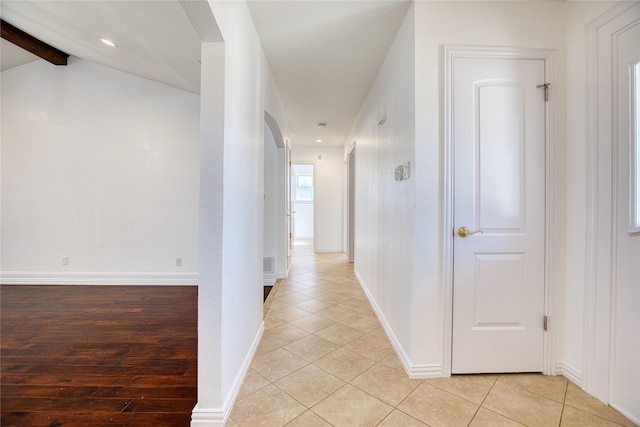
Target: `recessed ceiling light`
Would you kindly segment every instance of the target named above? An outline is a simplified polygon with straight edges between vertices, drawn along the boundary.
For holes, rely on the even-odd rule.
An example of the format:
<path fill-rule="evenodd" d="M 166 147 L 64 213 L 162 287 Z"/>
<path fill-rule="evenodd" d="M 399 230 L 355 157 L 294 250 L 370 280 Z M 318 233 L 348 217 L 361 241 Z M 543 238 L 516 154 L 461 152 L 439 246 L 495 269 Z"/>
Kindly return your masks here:
<path fill-rule="evenodd" d="M 103 37 L 99 37 L 99 40 L 106 45 L 110 46 L 111 47 L 118 47 L 118 45 L 116 43 L 109 39 Z"/>
<path fill-rule="evenodd" d="M 324 141 L 322 139 L 318 139 L 317 138 L 316 143 L 321 143 Z"/>

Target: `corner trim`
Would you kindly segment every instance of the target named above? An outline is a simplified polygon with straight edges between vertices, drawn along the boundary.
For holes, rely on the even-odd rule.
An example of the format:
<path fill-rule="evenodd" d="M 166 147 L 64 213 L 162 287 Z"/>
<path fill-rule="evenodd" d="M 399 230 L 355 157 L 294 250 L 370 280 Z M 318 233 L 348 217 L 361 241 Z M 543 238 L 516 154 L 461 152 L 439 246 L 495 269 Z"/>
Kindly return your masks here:
<path fill-rule="evenodd" d="M 264 332 L 265 325 L 263 321 L 259 329 L 256 334 L 253 341 L 249 352 L 244 360 L 240 370 L 222 407 L 223 408 L 201 408 L 198 402 L 192 412 L 191 427 L 224 427 L 228 420 L 233 407 L 257 350 Z"/>
<path fill-rule="evenodd" d="M 438 364 L 413 365 L 410 360 L 386 319 L 380 308 L 364 283 L 364 281 L 355 267 L 354 274 L 364 292 L 394 349 L 396 354 L 400 360 L 407 375 L 412 379 L 440 378 L 444 376 L 442 365 Z"/>
<path fill-rule="evenodd" d="M 572 366 L 567 364 L 563 362 L 557 362 L 555 365 L 555 371 L 557 375 L 562 375 L 566 377 L 570 381 L 580 387 L 582 387 L 583 383 L 583 376 L 582 372 Z"/>

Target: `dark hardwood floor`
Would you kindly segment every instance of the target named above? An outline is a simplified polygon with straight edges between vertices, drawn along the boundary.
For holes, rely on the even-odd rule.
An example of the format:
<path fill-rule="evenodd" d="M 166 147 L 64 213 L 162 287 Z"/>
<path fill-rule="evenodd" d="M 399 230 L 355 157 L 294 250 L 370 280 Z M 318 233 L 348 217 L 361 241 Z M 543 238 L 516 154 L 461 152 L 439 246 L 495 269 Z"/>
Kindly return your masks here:
<path fill-rule="evenodd" d="M 3 427 L 76 426 L 90 427 L 109 426 L 189 426 L 192 408 L 196 405 L 197 379 L 197 287 L 143 286 L 4 286 L 0 287 L 1 313 L 0 375 L 1 415 L 0 423 Z"/>

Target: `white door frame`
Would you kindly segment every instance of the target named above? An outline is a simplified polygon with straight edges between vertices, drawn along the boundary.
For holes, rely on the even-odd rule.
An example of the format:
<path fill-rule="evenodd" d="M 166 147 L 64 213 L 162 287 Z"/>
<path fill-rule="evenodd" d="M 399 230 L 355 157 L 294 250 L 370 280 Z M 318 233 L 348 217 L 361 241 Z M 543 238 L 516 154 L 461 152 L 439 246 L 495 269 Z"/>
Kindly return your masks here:
<path fill-rule="evenodd" d="M 355 262 L 355 183 L 355 156 L 356 144 L 355 140 L 347 155 L 347 216 L 347 261 L 351 263 Z"/>
<path fill-rule="evenodd" d="M 589 121 L 587 158 L 588 166 L 587 189 L 587 226 L 586 283 L 584 317 L 585 330 L 584 335 L 582 388 L 605 403 L 609 403 L 612 378 L 611 363 L 615 347 L 611 345 L 611 339 L 615 334 L 615 308 L 612 304 L 616 294 L 616 282 L 612 279 L 616 261 L 612 233 L 617 215 L 617 205 L 611 195 L 617 193 L 615 186 L 617 171 L 614 167 L 614 129 L 618 116 L 616 105 L 617 96 L 613 86 L 616 78 L 612 73 L 615 57 L 614 51 L 619 25 L 616 21 L 632 8 L 637 6 L 638 2 L 620 2 L 587 26 L 588 49 L 587 64 L 588 100 L 587 104 Z"/>
<path fill-rule="evenodd" d="M 453 177 L 454 170 L 452 122 L 453 100 L 453 63 L 456 58 L 515 59 L 537 59 L 545 61 L 546 83 L 551 83 L 551 95 L 545 109 L 546 132 L 545 163 L 545 315 L 549 317 L 548 328 L 544 335 L 543 351 L 544 355 L 543 373 L 547 375 L 555 375 L 554 331 L 555 305 L 556 261 L 557 247 L 560 242 L 555 233 L 558 221 L 558 209 L 559 186 L 557 181 L 556 160 L 560 155 L 555 143 L 555 99 L 553 87 L 556 82 L 555 73 L 555 50 L 525 49 L 506 47 L 462 46 L 443 46 L 443 53 L 443 129 L 442 165 L 443 175 L 443 199 L 441 247 L 444 262 L 441 274 L 441 297 L 443 336 L 443 346 L 442 371 L 443 376 L 451 376 L 453 299 L 453 216 L 454 212 L 453 199 L 454 186 Z"/>
<path fill-rule="evenodd" d="M 317 161 L 292 161 L 292 166 L 301 165 L 308 165 L 312 166 L 313 170 L 313 202 L 312 200 L 313 208 L 313 222 L 312 226 L 313 230 L 313 253 L 317 252 L 317 226 L 316 228 L 317 220 L 317 182 L 316 177 Z M 293 197 L 294 205 L 294 210 L 293 212 L 295 216 L 295 196 Z M 294 241 L 296 237 L 295 232 L 295 227 L 293 232 L 294 236 Z M 292 183 L 292 188 L 294 188 L 296 184 Z M 295 226 L 295 217 L 294 218 L 294 228 Z"/>

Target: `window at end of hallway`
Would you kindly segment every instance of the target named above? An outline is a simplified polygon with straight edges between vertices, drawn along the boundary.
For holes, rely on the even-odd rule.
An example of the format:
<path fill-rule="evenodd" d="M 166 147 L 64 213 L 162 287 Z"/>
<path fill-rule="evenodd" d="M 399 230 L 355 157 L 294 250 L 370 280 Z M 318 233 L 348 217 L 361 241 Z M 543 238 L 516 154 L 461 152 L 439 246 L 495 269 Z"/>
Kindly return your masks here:
<path fill-rule="evenodd" d="M 297 177 L 295 197 L 295 201 L 313 201 L 313 175 L 299 175 Z"/>

